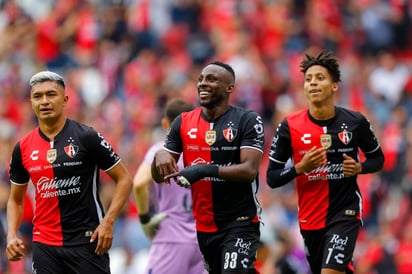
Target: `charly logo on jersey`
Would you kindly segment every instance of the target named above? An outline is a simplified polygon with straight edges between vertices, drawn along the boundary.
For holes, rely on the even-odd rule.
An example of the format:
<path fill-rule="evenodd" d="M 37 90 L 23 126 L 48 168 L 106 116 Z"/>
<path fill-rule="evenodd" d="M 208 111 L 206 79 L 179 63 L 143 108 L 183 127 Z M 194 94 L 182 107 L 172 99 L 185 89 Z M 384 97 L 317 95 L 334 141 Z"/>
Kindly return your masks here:
<path fill-rule="evenodd" d="M 39 158 L 38 153 L 39 155 L 39 150 L 36 150 L 32 151 L 32 152 L 30 156 L 33 161 L 36 160 L 40 159 Z"/>
<path fill-rule="evenodd" d="M 311 144 L 311 142 L 310 137 L 311 139 L 311 135 L 310 133 L 306 133 L 301 137 L 301 141 L 305 144 Z"/>
<path fill-rule="evenodd" d="M 223 130 L 223 134 L 225 138 L 228 142 L 231 142 L 236 138 L 238 130 L 232 127 L 235 126 L 231 120 L 227 125 L 228 125 L 228 128 Z"/>
<path fill-rule="evenodd" d="M 341 126 L 342 132 L 338 133 L 338 136 L 342 143 L 346 145 L 351 141 L 352 137 L 352 132 L 348 132 L 347 130 L 347 126 L 344 122 Z"/>
<path fill-rule="evenodd" d="M 192 128 L 192 130 L 191 128 L 187 134 L 189 137 L 189 138 L 194 139 L 198 138 L 197 137 L 197 134 L 195 134 L 199 131 L 198 130 L 197 128 Z"/>

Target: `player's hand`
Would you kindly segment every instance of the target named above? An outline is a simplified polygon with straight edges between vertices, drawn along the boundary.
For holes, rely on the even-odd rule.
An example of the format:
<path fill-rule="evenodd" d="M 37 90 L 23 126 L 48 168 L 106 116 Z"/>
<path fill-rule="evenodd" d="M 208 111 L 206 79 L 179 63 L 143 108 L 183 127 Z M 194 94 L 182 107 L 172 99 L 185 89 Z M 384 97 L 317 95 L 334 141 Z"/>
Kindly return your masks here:
<path fill-rule="evenodd" d="M 97 238 L 97 245 L 95 251 L 96 255 L 102 255 L 106 253 L 110 248 L 112 244 L 113 236 L 113 226 L 108 223 L 105 219 L 103 219 L 99 226 L 96 229 L 91 237 L 91 238 L 90 242 L 94 242 Z"/>
<path fill-rule="evenodd" d="M 152 240 L 156 234 L 160 224 L 164 219 L 168 217 L 167 213 L 163 213 L 165 212 L 156 214 L 150 218 L 149 222 L 142 224 L 142 228 L 146 236 L 149 240 Z"/>
<path fill-rule="evenodd" d="M 347 155 L 348 154 L 343 153 L 343 159 L 344 157 L 342 171 L 345 176 L 354 176 L 362 172 L 362 168 L 361 164 L 354 159 Z"/>
<path fill-rule="evenodd" d="M 315 145 L 314 147 L 307 151 L 303 158 L 302 159 L 299 163 L 295 165 L 295 167 L 297 174 L 302 174 L 302 173 L 310 171 L 318 167 L 327 163 L 327 157 L 326 150 L 322 147 L 318 148 L 317 149 Z"/>
<path fill-rule="evenodd" d="M 156 152 L 152 165 L 156 166 L 154 171 L 152 168 L 152 177 L 159 183 L 164 181 L 166 184 L 170 185 L 170 177 L 166 178 L 166 176 L 179 171 L 176 161 L 169 152 L 166 151 L 162 149 Z M 159 179 L 163 178 L 163 180 Z"/>
<path fill-rule="evenodd" d="M 14 239 L 8 241 L 7 247 L 6 249 L 6 253 L 8 260 L 13 261 L 17 261 L 21 260 L 24 255 L 24 244 L 22 240 L 18 238 L 14 238 Z"/>

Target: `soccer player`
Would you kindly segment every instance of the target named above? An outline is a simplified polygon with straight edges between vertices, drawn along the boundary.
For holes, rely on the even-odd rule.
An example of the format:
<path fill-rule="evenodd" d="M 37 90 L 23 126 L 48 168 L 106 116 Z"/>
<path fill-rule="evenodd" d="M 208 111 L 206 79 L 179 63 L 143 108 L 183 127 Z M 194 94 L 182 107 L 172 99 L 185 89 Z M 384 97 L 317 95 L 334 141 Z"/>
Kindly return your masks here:
<path fill-rule="evenodd" d="M 194 274 L 206 273 L 197 241 L 196 234 L 195 224 L 192 211 L 192 198 L 190 189 L 183 188 L 175 184 L 168 186 L 165 184 L 154 184 L 151 175 L 151 165 L 155 152 L 163 147 L 164 142 L 156 142 L 148 151 L 134 178 L 133 187 L 133 193 L 143 230 L 148 239 L 152 240 L 152 244 L 149 255 L 147 273 L 171 273 Z M 180 113 L 190 111 L 195 108 L 190 104 L 181 99 L 172 99 L 166 104 L 165 111 L 165 115 L 161 121 L 162 125 L 165 130 L 169 129 L 172 122 Z M 150 211 L 149 204 L 154 203 L 159 211 L 154 215 Z M 149 193 L 152 188 L 148 187 L 153 187 L 155 191 L 155 201 L 149 201 L 154 196 Z M 183 161 L 179 161 L 178 166 L 183 168 Z"/>
<path fill-rule="evenodd" d="M 352 257 L 362 220 L 362 199 L 357 183 L 357 175 L 375 172 L 382 168 L 384 161 L 384 156 L 370 123 L 361 113 L 348 110 L 334 105 L 334 96 L 338 91 L 340 79 L 340 70 L 337 60 L 331 52 L 322 51 L 317 57 L 306 54 L 306 58 L 301 63 L 301 70 L 304 74 L 304 92 L 309 102 L 309 108 L 298 111 L 288 116 L 279 124 L 272 142 L 269 157 L 270 161 L 267 172 L 267 183 L 271 188 L 279 187 L 296 178 L 299 212 L 298 216 L 300 228 L 304 241 L 307 259 L 314 274 L 353 273 Z M 360 162 L 359 148 L 367 158 L 364 162 Z M 289 158 L 293 158 L 293 166 L 284 168 Z"/>
<path fill-rule="evenodd" d="M 152 176 L 158 182 L 164 181 L 169 185 L 174 178 L 180 185 L 191 188 L 193 203 L 193 213 L 196 221 L 197 237 L 201 252 L 204 259 L 205 268 L 211 273 L 256 273 L 254 263 L 256 259 L 256 252 L 259 244 L 260 234 L 259 226 L 261 209 L 255 196 L 258 190 L 258 172 L 264 145 L 264 133 L 262 119 L 257 113 L 234 106 L 229 104 L 230 95 L 234 91 L 235 73 L 230 65 L 217 61 L 209 64 L 203 68 L 198 79 L 197 87 L 199 100 L 201 106 L 190 112 L 183 113 L 174 120 L 167 135 L 164 148 L 156 152 L 152 167 Z M 182 152 L 185 169 L 179 169 L 176 163 Z"/>
<path fill-rule="evenodd" d="M 132 177 L 119 157 L 102 135 L 91 128 L 66 117 L 64 111 L 69 99 L 65 92 L 65 83 L 63 77 L 51 71 L 41 71 L 30 78 L 32 108 L 38 119 L 39 126 L 19 141 L 16 145 L 12 154 L 9 172 L 11 183 L 10 195 L 7 206 L 7 256 L 10 261 L 20 261 L 24 255 L 24 244 L 17 234 L 23 215 L 24 198 L 30 180 L 35 186 L 35 209 L 33 223 L 33 256 L 32 269 L 33 273 L 110 273 L 108 249 L 112 246 L 113 232 L 113 225 L 132 188 Z M 99 196 L 99 172 L 101 168 L 117 183 L 111 204 L 105 215 Z"/>

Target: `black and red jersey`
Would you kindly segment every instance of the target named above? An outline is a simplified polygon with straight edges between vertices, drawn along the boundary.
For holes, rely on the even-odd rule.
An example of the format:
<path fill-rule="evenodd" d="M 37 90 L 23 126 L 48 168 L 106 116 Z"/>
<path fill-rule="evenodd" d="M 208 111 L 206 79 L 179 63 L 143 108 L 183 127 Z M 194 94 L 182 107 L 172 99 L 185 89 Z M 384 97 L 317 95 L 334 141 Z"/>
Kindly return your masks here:
<path fill-rule="evenodd" d="M 56 246 L 65 246 L 82 244 L 90 241 L 91 234 L 97 227 L 104 216 L 104 211 L 99 198 L 99 170 L 108 171 L 120 162 L 119 156 L 115 153 L 110 145 L 103 137 L 92 128 L 79 123 L 73 120 L 67 119 L 64 127 L 52 142 L 37 128 L 19 141 L 15 147 L 12 156 L 9 173 L 11 182 L 17 185 L 27 184 L 31 180 L 34 186 L 36 203 L 33 221 L 33 241 Z"/>
<path fill-rule="evenodd" d="M 272 142 L 269 159 L 278 164 L 285 164 L 290 157 L 295 164 L 299 163 L 307 151 L 314 147 L 327 147 L 327 163 L 311 171 L 300 175 L 296 177 L 299 212 L 299 223 L 302 230 L 320 229 L 332 223 L 348 219 L 356 218 L 361 219 L 362 209 L 362 199 L 357 183 L 357 176 L 345 177 L 342 171 L 344 153 L 359 161 L 359 152 L 362 151 L 366 156 L 381 150 L 379 142 L 375 136 L 370 123 L 361 113 L 348 110 L 340 107 L 336 107 L 336 114 L 334 118 L 322 121 L 316 120 L 310 115 L 308 109 L 302 110 L 289 115 L 279 124 Z"/>
<path fill-rule="evenodd" d="M 212 164 L 222 166 L 236 165 L 240 163 L 240 151 L 244 148 L 251 148 L 263 152 L 264 142 L 264 131 L 261 117 L 254 112 L 231 106 L 228 110 L 216 120 L 210 121 L 202 112 L 201 107 L 189 112 L 183 113 L 174 120 L 168 133 L 164 147 L 167 151 L 178 154 L 183 153 L 184 165 L 188 166 L 200 164 Z M 250 184 L 226 180 L 218 178 L 211 178 L 207 177 L 195 183 L 191 186 L 193 201 L 193 212 L 196 222 L 196 230 L 206 232 L 210 232 L 242 223 L 258 222 L 261 209 L 256 198 L 258 187 L 258 177 Z"/>

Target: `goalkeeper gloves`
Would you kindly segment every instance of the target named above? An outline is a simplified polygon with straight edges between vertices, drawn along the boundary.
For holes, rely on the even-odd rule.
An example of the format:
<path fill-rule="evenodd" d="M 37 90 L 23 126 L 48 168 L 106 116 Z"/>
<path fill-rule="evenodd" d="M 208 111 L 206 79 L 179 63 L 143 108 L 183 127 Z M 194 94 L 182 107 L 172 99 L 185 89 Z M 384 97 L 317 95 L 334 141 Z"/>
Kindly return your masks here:
<path fill-rule="evenodd" d="M 164 219 L 168 217 L 167 213 L 162 212 L 164 213 L 158 213 L 152 216 L 148 213 L 139 215 L 140 220 L 142 227 L 143 230 L 146 236 L 149 240 L 152 240 L 156 234 L 160 224 Z"/>

